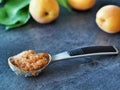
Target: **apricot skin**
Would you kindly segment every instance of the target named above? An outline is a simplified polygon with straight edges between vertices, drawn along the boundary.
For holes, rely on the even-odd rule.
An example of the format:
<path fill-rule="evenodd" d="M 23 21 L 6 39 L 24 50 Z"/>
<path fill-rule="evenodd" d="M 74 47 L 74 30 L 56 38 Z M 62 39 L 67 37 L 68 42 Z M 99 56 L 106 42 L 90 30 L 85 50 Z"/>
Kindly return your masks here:
<path fill-rule="evenodd" d="M 120 32 L 120 7 L 119 6 L 111 5 L 107 5 L 103 7 L 97 12 L 96 17 L 96 22 L 99 28 L 104 31 L 108 33 L 115 33 Z"/>
<path fill-rule="evenodd" d="M 59 6 L 56 0 L 31 0 L 30 3 L 29 7 L 29 11 L 34 20 L 37 21 L 37 22 L 42 24 L 49 23 L 55 20 L 59 15 Z"/>

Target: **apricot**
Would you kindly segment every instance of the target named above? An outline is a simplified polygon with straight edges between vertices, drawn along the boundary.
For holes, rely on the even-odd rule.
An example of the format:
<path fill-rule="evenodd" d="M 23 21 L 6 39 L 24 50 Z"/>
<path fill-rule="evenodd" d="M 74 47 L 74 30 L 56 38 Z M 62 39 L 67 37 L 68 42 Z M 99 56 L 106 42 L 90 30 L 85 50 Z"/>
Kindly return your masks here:
<path fill-rule="evenodd" d="M 38 22 L 39 23 L 43 23 L 41 24 L 48 23 L 49 23 L 55 20 L 59 15 L 59 6 L 56 0 L 31 0 L 30 3 L 29 7 L 29 11 L 34 20 Z"/>
<path fill-rule="evenodd" d="M 120 7 L 115 5 L 107 5 L 101 8 L 100 9 L 97 13 L 96 16 L 96 22 L 99 28 L 104 31 L 108 33 L 115 33 L 120 32 Z"/>
<path fill-rule="evenodd" d="M 95 5 L 96 1 L 97 0 L 68 0 L 69 3 L 71 7 L 77 10 L 87 10 L 91 8 Z"/>

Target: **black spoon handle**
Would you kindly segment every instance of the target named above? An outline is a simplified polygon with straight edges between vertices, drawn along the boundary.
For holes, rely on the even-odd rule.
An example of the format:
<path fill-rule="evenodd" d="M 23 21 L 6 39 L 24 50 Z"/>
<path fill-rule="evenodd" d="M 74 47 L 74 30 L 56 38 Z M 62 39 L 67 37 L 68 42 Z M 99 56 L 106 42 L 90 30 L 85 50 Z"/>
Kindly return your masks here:
<path fill-rule="evenodd" d="M 81 57 L 89 56 L 104 55 L 115 55 L 119 53 L 117 48 L 114 46 L 93 46 L 89 47 L 84 47 L 75 49 L 61 53 L 57 54 L 53 56 L 52 57 L 53 62 L 54 61 L 64 59 L 70 58 Z"/>
<path fill-rule="evenodd" d="M 85 47 L 72 50 L 68 51 L 68 53 L 70 56 L 83 55 L 105 55 L 118 54 L 118 52 L 117 48 L 116 48 L 113 46 L 93 46 L 91 47 Z"/>

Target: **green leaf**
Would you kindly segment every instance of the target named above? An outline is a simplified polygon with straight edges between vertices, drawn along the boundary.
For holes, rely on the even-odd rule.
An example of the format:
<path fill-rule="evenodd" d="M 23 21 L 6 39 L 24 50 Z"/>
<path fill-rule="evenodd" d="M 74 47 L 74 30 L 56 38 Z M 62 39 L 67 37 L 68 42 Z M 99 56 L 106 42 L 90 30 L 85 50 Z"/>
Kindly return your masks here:
<path fill-rule="evenodd" d="M 1 4 L 3 0 L 0 0 L 0 2 Z"/>
<path fill-rule="evenodd" d="M 0 8 L 0 23 L 6 26 L 6 29 L 9 29 L 21 26 L 25 24 L 30 18 L 29 9 L 28 10 L 29 0 L 7 0 L 7 1 L 4 6 L 5 7 Z"/>
<path fill-rule="evenodd" d="M 57 0 L 58 3 L 69 11 L 72 11 L 71 7 L 68 2 L 68 0 Z"/>

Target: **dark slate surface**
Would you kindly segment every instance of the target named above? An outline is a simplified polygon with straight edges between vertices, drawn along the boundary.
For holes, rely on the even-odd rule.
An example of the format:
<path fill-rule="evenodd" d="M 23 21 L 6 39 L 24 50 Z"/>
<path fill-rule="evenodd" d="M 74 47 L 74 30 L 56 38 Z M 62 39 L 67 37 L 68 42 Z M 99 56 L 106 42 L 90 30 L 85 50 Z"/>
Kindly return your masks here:
<path fill-rule="evenodd" d="M 25 78 L 21 76 L 16 76 L 11 70 L 8 65 L 7 60 L 8 57 L 16 54 L 24 50 L 31 49 L 32 49 L 38 52 L 47 52 L 53 55 L 57 53 L 59 53 L 66 50 L 73 49 L 79 47 L 95 45 L 116 45 L 120 51 L 120 34 L 116 34 L 112 35 L 106 33 L 102 31 L 96 26 L 95 21 L 95 15 L 98 9 L 103 6 L 107 4 L 111 4 L 120 5 L 120 0 L 97 0 L 97 2 L 94 8 L 88 11 L 84 12 L 79 12 L 75 14 L 71 14 L 64 9 L 61 9 L 61 12 L 59 18 L 54 22 L 50 24 L 44 25 L 39 24 L 35 22 L 35 21 L 31 19 L 29 23 L 24 26 L 20 28 L 15 29 L 8 32 L 4 32 L 4 27 L 0 25 L 0 90 L 120 90 L 120 55 L 114 56 L 109 56 L 85 58 L 80 58 L 57 62 L 55 63 L 51 63 L 46 70 L 43 71 L 40 76 L 37 77 Z"/>

